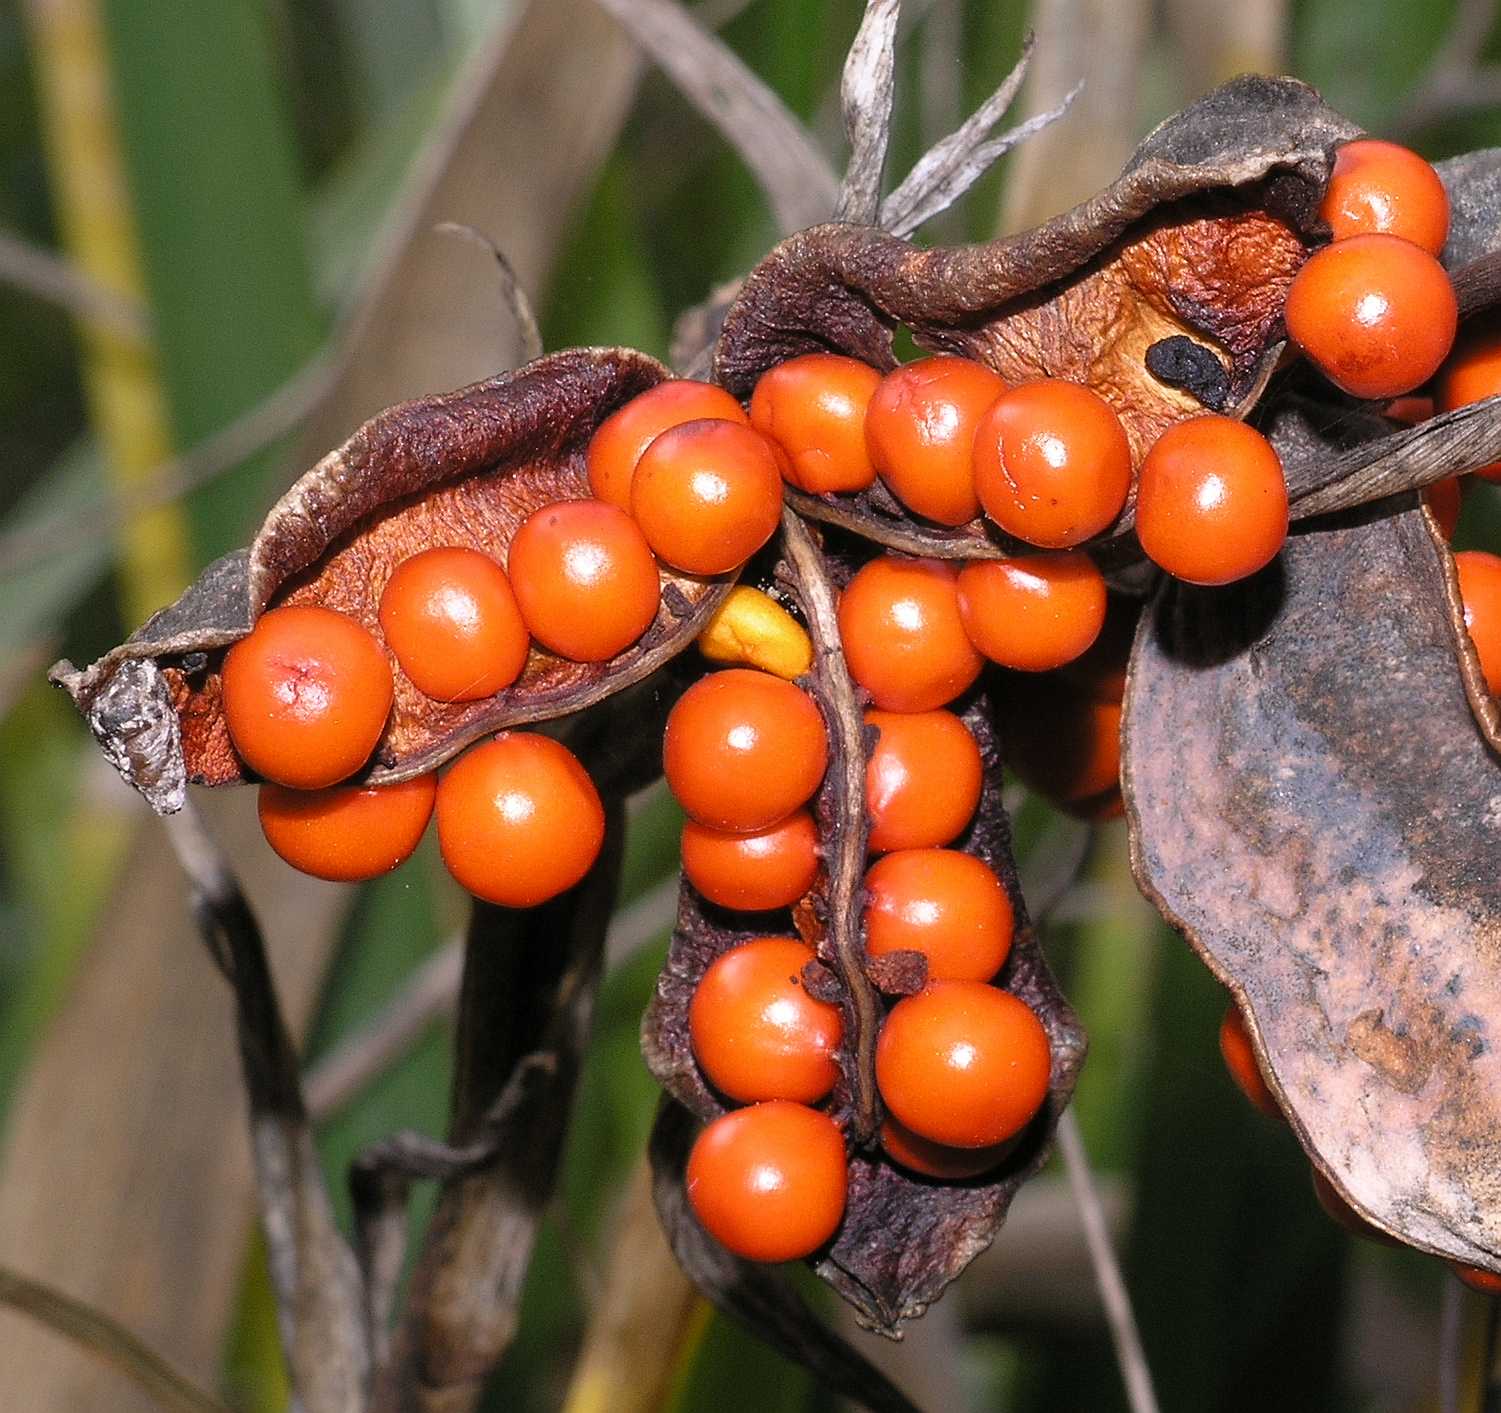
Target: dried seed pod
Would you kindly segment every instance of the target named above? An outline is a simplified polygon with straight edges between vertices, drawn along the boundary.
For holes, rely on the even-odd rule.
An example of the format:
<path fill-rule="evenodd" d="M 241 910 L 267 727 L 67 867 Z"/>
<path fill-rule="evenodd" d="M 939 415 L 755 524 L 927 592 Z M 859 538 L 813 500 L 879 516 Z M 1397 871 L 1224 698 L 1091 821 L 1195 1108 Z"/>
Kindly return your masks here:
<path fill-rule="evenodd" d="M 922 986 L 920 956 L 897 953 L 887 966 L 871 966 L 865 956 L 857 889 L 866 865 L 865 764 L 872 741 L 837 650 L 829 582 L 817 582 L 824 562 L 802 527 L 788 527 L 791 577 L 815 640 L 815 667 L 808 684 L 827 722 L 832 763 L 815 805 L 826 863 L 810 894 L 793 909 L 797 928 L 821 958 L 820 975 L 804 977 L 811 993 L 842 1005 L 845 1033 L 839 1056 L 842 1073 L 830 1106 L 852 1142 L 848 1202 L 843 1225 L 814 1268 L 853 1305 L 862 1324 L 891 1335 L 919 1315 L 994 1237 L 1018 1188 L 1046 1157 L 1054 1124 L 1068 1101 L 1084 1052 L 1083 1034 L 1047 969 L 1020 896 L 1002 793 L 999 745 L 987 697 L 975 693 L 962 718 L 980 746 L 985 780 L 974 821 L 953 845 L 982 859 L 1003 881 L 1018 919 L 1017 937 L 998 984 L 1027 1003 L 1044 1023 L 1052 1053 L 1051 1089 L 1043 1109 L 999 1168 L 970 1182 L 943 1184 L 918 1178 L 889 1160 L 875 1142 L 880 1120 L 873 1065 L 874 1041 L 883 1013 L 877 992 L 908 992 Z M 716 956 L 765 930 L 765 921 L 715 908 L 685 882 L 668 957 L 642 1025 L 643 1047 L 649 1066 L 674 1101 L 705 1121 L 727 1111 L 694 1062 L 688 1034 L 688 1006 L 700 979 Z M 658 1148 L 658 1163 L 681 1164 L 686 1147 Z M 659 1173 L 659 1192 L 672 1192 L 672 1174 Z M 691 1220 L 678 1204 L 671 1215 L 678 1224 Z"/>
<path fill-rule="evenodd" d="M 976 246 L 922 249 L 876 230 L 840 225 L 817 227 L 785 240 L 750 276 L 726 318 L 714 367 L 729 390 L 744 396 L 768 367 L 809 350 L 834 348 L 883 369 L 892 367 L 891 326 L 905 323 L 921 347 L 978 358 L 1012 382 L 1048 375 L 1085 382 L 1108 399 L 1125 424 L 1136 460 L 1167 425 L 1209 407 L 1241 417 L 1253 406 L 1282 350 L 1284 293 L 1320 235 L 1316 213 L 1336 145 L 1358 131 L 1305 86 L 1290 79 L 1235 79 L 1167 121 L 1145 139 L 1117 181 L 1081 206 L 1031 231 Z M 978 521 L 952 530 L 915 527 L 880 486 L 853 496 L 788 495 L 802 511 L 911 552 L 969 558 L 999 556 L 1015 547 Z"/>
<path fill-rule="evenodd" d="M 1495 1180 L 1501 1153 L 1501 981 L 1490 944 L 1501 903 L 1493 862 L 1501 837 L 1496 807 L 1501 768 L 1476 726 L 1455 649 L 1463 648 L 1449 557 L 1423 513 L 1382 503 L 1292 535 L 1279 564 L 1233 595 L 1172 584 L 1143 618 L 1128 689 L 1123 772 L 1137 881 L 1238 996 L 1267 1073 L 1296 1132 L 1347 1201 L 1368 1221 L 1403 1240 L 1452 1259 L 1501 1270 L 1501 1199 Z"/>
<path fill-rule="evenodd" d="M 215 562 L 175 604 L 161 611 L 126 642 L 83 671 L 59 662 L 51 677 L 68 690 L 116 765 L 160 812 L 180 808 L 185 782 L 224 784 L 245 777 L 224 724 L 218 669 L 223 650 L 246 634 L 268 605 L 309 602 L 340 610 L 379 634 L 377 611 L 382 587 L 402 559 L 436 545 L 470 546 L 503 561 L 511 535 L 528 513 L 547 503 L 588 495 L 583 452 L 596 425 L 625 402 L 669 375 L 660 363 L 627 349 L 565 351 L 453 393 L 402 404 L 378 415 L 297 481 L 270 512 L 251 546 Z M 502 728 L 573 713 L 639 680 L 690 644 L 731 583 L 676 574 L 663 568 L 661 608 L 642 638 L 606 664 L 565 661 L 535 645 L 520 679 L 491 698 L 446 704 L 426 697 L 396 669 L 395 705 L 364 780 L 381 784 L 430 771 L 475 739 Z"/>

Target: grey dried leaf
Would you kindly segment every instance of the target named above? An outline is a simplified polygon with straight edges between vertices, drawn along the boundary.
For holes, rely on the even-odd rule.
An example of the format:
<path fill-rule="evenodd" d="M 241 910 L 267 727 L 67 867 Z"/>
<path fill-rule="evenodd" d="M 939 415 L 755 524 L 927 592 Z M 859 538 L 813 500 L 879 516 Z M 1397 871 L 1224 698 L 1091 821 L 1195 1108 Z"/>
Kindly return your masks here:
<path fill-rule="evenodd" d="M 894 58 L 902 0 L 867 0 L 864 16 L 846 57 L 841 83 L 841 101 L 850 154 L 833 215 L 835 220 L 867 225 L 875 223 L 881 205 L 880 194 L 884 174 L 894 97 Z"/>
<path fill-rule="evenodd" d="M 1010 108 L 1026 76 L 1035 46 L 1035 35 L 1027 33 L 1019 60 L 996 91 L 956 130 L 932 146 L 914 165 L 902 182 L 881 202 L 879 220 L 873 223 L 892 234 L 905 237 L 956 203 L 1007 150 L 1061 116 L 1078 92 L 1077 88 L 1056 108 L 1027 121 L 996 138 L 987 140 L 987 136 Z"/>
<path fill-rule="evenodd" d="M 787 233 L 828 218 L 838 197 L 838 184 L 829 163 L 779 97 L 720 40 L 673 0 L 596 0 L 622 25 L 745 161 L 766 196 L 780 229 Z"/>

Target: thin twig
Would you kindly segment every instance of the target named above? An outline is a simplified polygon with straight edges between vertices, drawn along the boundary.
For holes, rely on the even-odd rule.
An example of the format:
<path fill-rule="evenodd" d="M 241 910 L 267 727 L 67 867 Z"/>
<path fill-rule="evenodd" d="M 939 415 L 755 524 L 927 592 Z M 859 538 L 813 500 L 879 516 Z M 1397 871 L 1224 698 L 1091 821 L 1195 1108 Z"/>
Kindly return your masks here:
<path fill-rule="evenodd" d="M 0 231 L 0 281 L 59 307 L 81 321 L 97 324 L 116 334 L 138 341 L 149 337 L 151 328 L 147 310 L 140 302 L 102 284 L 64 258 L 8 232 Z"/>
<path fill-rule="evenodd" d="M 867 0 L 864 16 L 848 52 L 842 73 L 841 88 L 842 115 L 850 152 L 835 211 L 835 219 L 869 225 L 876 222 L 890 134 L 890 125 L 894 99 L 896 34 L 901 11 L 901 0 Z"/>
<path fill-rule="evenodd" d="M 898 186 L 881 205 L 881 227 L 897 234 L 905 234 L 917 228 L 925 218 L 912 214 L 940 187 L 955 180 L 964 169 L 973 150 L 1010 108 L 1026 76 L 1035 46 L 1035 36 L 1028 32 L 1023 42 L 1022 52 L 1015 65 L 995 91 L 957 128 L 932 144 Z M 979 177 L 977 172 L 956 189 L 952 201 Z"/>
<path fill-rule="evenodd" d="M 1462 1413 L 1460 1402 L 1460 1388 L 1464 1356 L 1465 1310 L 1465 1287 L 1456 1279 L 1446 1279 L 1443 1284 L 1441 1296 L 1438 1370 L 1438 1393 L 1439 1413 Z"/>
<path fill-rule="evenodd" d="M 672 1254 L 655 1212 L 649 1163 L 643 1155 L 628 1179 L 621 1209 L 616 1218 L 600 1296 L 594 1305 L 563 1403 L 563 1413 L 650 1413 L 665 1406 L 674 1371 L 701 1324 L 702 1299 Z"/>
<path fill-rule="evenodd" d="M 70 1297 L 52 1287 L 0 1266 L 0 1306 L 11 1307 L 90 1352 L 133 1381 L 167 1413 L 230 1413 L 226 1406 L 191 1382 L 171 1364 L 107 1315 Z"/>
<path fill-rule="evenodd" d="M 418 1406 L 468 1410 L 479 1400 L 484 1377 L 509 1344 L 517 1327 L 519 1298 L 536 1234 L 553 1191 L 575 1083 L 589 1028 L 608 918 L 618 879 L 623 817 L 612 810 L 600 858 L 579 886 L 538 908 L 514 912 L 478 902 L 473 905 L 460 997 L 449 1143 L 407 1137 L 386 1148 L 374 1169 L 395 1175 L 378 1197 L 401 1196 L 400 1180 L 417 1172 L 445 1173 L 444 1185 L 411 1279 L 406 1304 L 377 1378 L 372 1408 L 382 1413 L 404 1413 Z M 395 1217 L 372 1206 L 361 1220 L 366 1233 L 378 1222 L 391 1244 L 370 1254 L 390 1266 Z"/>
<path fill-rule="evenodd" d="M 297 1058 L 280 1009 L 259 928 L 230 863 L 213 842 L 190 800 L 180 812 L 163 820 L 168 838 L 187 876 L 200 932 L 213 960 L 232 986 L 243 1075 L 249 1104 L 251 1136 L 261 1214 L 283 1342 L 294 1389 L 307 1413 L 362 1413 L 369 1365 L 358 1270 L 333 1218 L 300 1088 Z"/>
<path fill-rule="evenodd" d="M 0 576 L 17 573 L 97 538 L 112 536 L 121 524 L 147 510 L 176 499 L 226 473 L 301 427 L 334 391 L 360 349 L 378 292 L 388 286 L 413 238 L 435 186 L 469 131 L 469 124 L 511 48 L 510 25 L 502 20 L 491 27 L 490 36 L 453 82 L 445 111 L 414 157 L 401 191 L 371 244 L 375 252 L 356 287 L 343 298 L 333 331 L 326 345 L 277 388 L 222 429 L 142 475 L 140 490 L 68 508 L 68 514 L 0 536 Z"/>
<path fill-rule="evenodd" d="M 343 1108 L 375 1078 L 402 1057 L 438 1018 L 451 1012 L 458 993 L 463 963 L 463 938 L 455 937 L 439 948 L 416 969 L 396 997 L 310 1069 L 303 1080 L 309 1113 L 319 1122 Z"/>
<path fill-rule="evenodd" d="M 1088 865 L 1097 836 L 1096 826 L 1091 823 L 1060 815 L 1051 823 L 1043 836 L 1029 851 L 1024 863 L 1019 864 L 1023 895 L 1026 899 L 1035 926 L 1042 927 L 1075 888 Z M 1015 811 L 1008 805 L 1008 811 L 1014 819 Z"/>
<path fill-rule="evenodd" d="M 435 228 L 436 233 L 456 235 L 474 242 L 490 253 L 498 268 L 502 283 L 502 300 L 519 333 L 524 362 L 530 362 L 542 356 L 544 344 L 534 309 L 512 266 L 498 245 L 482 232 L 471 226 L 456 222 L 441 222 Z"/>
<path fill-rule="evenodd" d="M 1109 1326 L 1131 1413 L 1158 1413 L 1158 1405 L 1149 1368 L 1141 1342 L 1131 1301 L 1111 1242 L 1106 1216 L 1095 1184 L 1074 1112 L 1068 1109 L 1059 1120 L 1056 1137 L 1082 1223 L 1106 1318 Z"/>
<path fill-rule="evenodd" d="M 1454 1275 L 1444 1280 L 1441 1298 L 1438 1361 L 1438 1413 L 1485 1413 L 1496 1388 L 1494 1363 L 1497 1346 L 1498 1302 L 1493 1298 L 1471 1290 Z"/>
<path fill-rule="evenodd" d="M 625 27 L 642 49 L 667 72 L 679 89 L 738 152 L 757 179 L 780 228 L 788 233 L 827 219 L 837 200 L 838 184 L 829 163 L 779 97 L 693 15 L 671 0 L 596 0 Z"/>

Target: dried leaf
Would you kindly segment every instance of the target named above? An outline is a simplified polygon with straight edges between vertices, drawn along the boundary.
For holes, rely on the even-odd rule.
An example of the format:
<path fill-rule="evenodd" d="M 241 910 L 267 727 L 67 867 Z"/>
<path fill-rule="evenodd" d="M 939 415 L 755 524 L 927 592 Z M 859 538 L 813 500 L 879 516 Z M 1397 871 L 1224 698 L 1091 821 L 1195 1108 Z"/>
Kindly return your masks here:
<path fill-rule="evenodd" d="M 1164 123 L 1145 139 L 1119 179 L 1095 198 L 1033 230 L 980 245 L 925 250 L 873 229 L 832 224 L 799 233 L 775 249 L 750 276 L 725 321 L 714 364 L 720 382 L 745 395 L 765 369 L 800 353 L 834 348 L 882 368 L 892 367 L 891 327 L 904 323 L 923 347 L 979 358 L 1011 381 L 1050 375 L 1086 382 L 1119 412 L 1137 457 L 1168 424 L 1204 410 L 1191 388 L 1214 385 L 1225 410 L 1241 416 L 1257 399 L 1281 350 L 1285 291 L 1319 233 L 1315 216 L 1335 146 L 1357 132 L 1305 86 L 1289 79 L 1246 77 L 1231 82 Z M 880 487 L 856 497 L 788 496 L 804 514 L 834 521 L 898 548 L 933 539 L 950 555 L 993 558 L 1007 546 L 978 522 L 955 531 L 915 529 Z M 1189 340 L 1220 367 L 1221 380 L 1159 378 L 1148 366 L 1149 351 L 1169 340 Z"/>
<path fill-rule="evenodd" d="M 1311 1157 L 1362 1217 L 1402 1240 L 1449 1258 L 1501 1271 L 1501 1048 L 1496 1045 L 1501 989 L 1496 957 L 1501 895 L 1494 864 L 1501 841 L 1501 769 L 1471 716 L 1479 669 L 1461 626 L 1451 559 L 1411 496 L 1309 525 L 1291 537 L 1279 560 L 1255 579 L 1222 591 L 1169 584 L 1144 620 L 1132 663 L 1124 729 L 1124 777 L 1134 865 L 1140 885 L 1237 995 L 1270 1081 Z"/>
<path fill-rule="evenodd" d="M 994 869 L 1009 889 L 1019 921 L 1017 938 L 999 984 L 1028 1003 L 1043 1021 L 1052 1047 L 1053 1067 L 1048 1101 L 1001 1168 L 969 1183 L 938 1183 L 912 1175 L 891 1163 L 877 1147 L 856 1147 L 850 1158 L 849 1198 L 844 1222 L 829 1248 L 815 1261 L 815 1269 L 851 1303 L 862 1325 L 896 1337 L 903 1322 L 917 1317 L 994 1237 L 1018 1188 L 1046 1158 L 1054 1127 L 1071 1093 L 1085 1049 L 1084 1035 L 1048 971 L 1020 896 L 1002 797 L 999 746 L 984 696 L 972 701 L 963 718 L 981 746 L 986 778 L 976 820 L 954 846 L 978 855 Z M 643 1023 L 643 1047 L 649 1067 L 675 1100 L 704 1121 L 720 1115 L 726 1107 L 706 1082 L 693 1059 L 687 1028 L 687 1006 L 703 972 L 721 952 L 768 929 L 768 924 L 714 908 L 685 883 L 669 955 Z M 835 1088 L 832 1111 L 848 1125 L 854 1110 L 850 1072 L 865 1037 L 851 1034 L 846 1011 L 845 1079 Z"/>
<path fill-rule="evenodd" d="M 542 504 L 588 494 L 582 456 L 591 432 L 612 410 L 668 375 L 660 363 L 628 350 L 573 350 L 452 393 L 400 405 L 379 414 L 299 480 L 272 509 L 252 545 L 211 565 L 178 602 L 157 614 L 128 641 L 82 672 L 60 662 L 51 676 L 70 692 L 120 770 L 160 811 L 180 807 L 183 780 L 216 785 L 244 778 L 222 718 L 218 664 L 222 649 L 244 635 L 265 608 L 285 603 L 318 603 L 347 613 L 380 637 L 377 608 L 387 578 L 403 558 L 434 545 L 469 545 L 501 558 L 518 523 Z M 536 646 L 519 681 L 492 697 L 469 703 L 439 703 L 420 693 L 393 662 L 395 705 L 365 778 L 380 783 L 428 771 L 486 733 L 577 711 L 643 678 L 689 644 L 730 583 L 698 579 L 663 571 L 662 608 L 642 639 L 607 664 L 574 664 Z"/>
<path fill-rule="evenodd" d="M 423 1170 L 444 1178 L 433 1218 L 411 1275 L 406 1302 L 375 1384 L 371 1408 L 379 1411 L 473 1407 L 489 1373 L 514 1338 L 531 1252 L 556 1184 L 577 1078 L 588 1039 L 609 917 L 619 878 L 623 817 L 617 804 L 609 812 L 605 849 L 593 869 L 577 887 L 536 909 L 506 910 L 475 902 L 467 943 L 456 1040 L 451 1147 L 427 1143 L 430 1164 L 404 1162 L 400 1145 L 386 1147 L 365 1170 L 364 1195 L 373 1199 L 360 1225 L 367 1236 L 388 1228 L 379 1199 L 404 1196 L 404 1177 Z M 368 1250 L 393 1278 L 400 1274 L 399 1232 L 395 1241 Z M 397 1180 L 383 1193 L 371 1178 L 382 1170 Z M 597 769 L 596 757 L 585 749 L 585 764 Z"/>
<path fill-rule="evenodd" d="M 802 125 L 781 100 L 724 42 L 704 27 L 700 19 L 672 0 L 598 0 L 628 31 L 633 39 L 666 71 L 683 94 L 738 152 L 757 179 L 782 231 L 791 231 L 828 217 L 834 210 L 838 189 L 835 174 Z"/>

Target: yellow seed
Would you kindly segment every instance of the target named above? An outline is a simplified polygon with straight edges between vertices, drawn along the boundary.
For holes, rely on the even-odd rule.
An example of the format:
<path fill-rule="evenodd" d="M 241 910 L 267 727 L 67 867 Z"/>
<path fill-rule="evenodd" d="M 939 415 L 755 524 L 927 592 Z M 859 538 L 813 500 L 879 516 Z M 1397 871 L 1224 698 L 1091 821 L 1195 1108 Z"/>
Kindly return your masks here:
<path fill-rule="evenodd" d="M 704 656 L 717 663 L 752 666 L 789 680 L 805 675 L 812 665 L 812 645 L 807 633 L 789 613 L 764 592 L 745 586 L 735 587 L 698 637 L 698 645 Z"/>

